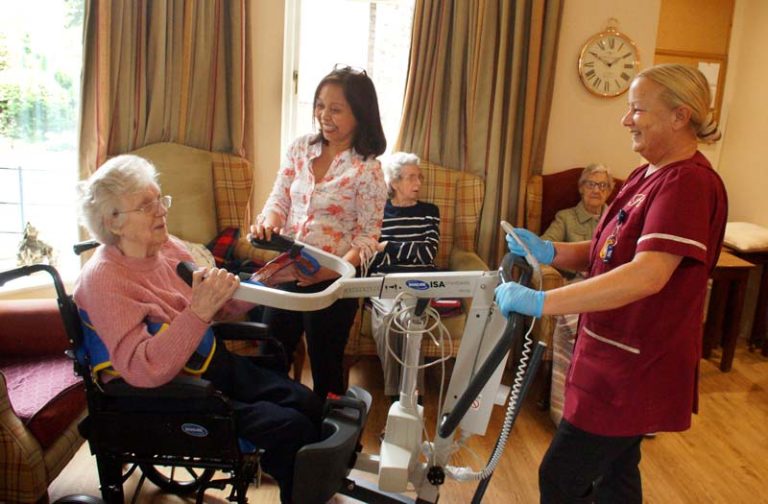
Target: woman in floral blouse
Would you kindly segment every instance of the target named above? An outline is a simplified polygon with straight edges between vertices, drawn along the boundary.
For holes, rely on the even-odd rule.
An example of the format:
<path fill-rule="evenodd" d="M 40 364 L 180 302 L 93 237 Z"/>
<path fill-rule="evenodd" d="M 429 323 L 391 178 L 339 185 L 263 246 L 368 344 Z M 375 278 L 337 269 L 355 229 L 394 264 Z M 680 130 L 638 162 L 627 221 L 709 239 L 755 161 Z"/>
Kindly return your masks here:
<path fill-rule="evenodd" d="M 386 142 L 381 124 L 376 92 L 373 83 L 365 72 L 346 67 L 335 69 L 320 81 L 315 93 L 313 119 L 319 126 L 319 132 L 298 138 L 291 144 L 268 199 L 251 230 L 253 236 L 268 239 L 276 232 L 336 254 L 356 266 L 375 253 L 380 232 L 387 192 L 380 164 L 375 157 L 385 152 Z M 283 342 L 289 355 L 293 353 L 302 333 L 306 334 L 315 392 L 324 398 L 329 392 L 341 395 L 344 391 L 343 366 L 343 353 L 358 304 L 357 299 L 341 299 L 326 309 L 310 312 L 298 312 L 273 308 L 266 309 L 264 319 L 274 335 Z M 332 272 L 322 269 L 312 277 L 300 276 L 297 280 L 280 284 L 279 288 L 293 292 L 309 293 L 323 290 L 336 278 Z"/>

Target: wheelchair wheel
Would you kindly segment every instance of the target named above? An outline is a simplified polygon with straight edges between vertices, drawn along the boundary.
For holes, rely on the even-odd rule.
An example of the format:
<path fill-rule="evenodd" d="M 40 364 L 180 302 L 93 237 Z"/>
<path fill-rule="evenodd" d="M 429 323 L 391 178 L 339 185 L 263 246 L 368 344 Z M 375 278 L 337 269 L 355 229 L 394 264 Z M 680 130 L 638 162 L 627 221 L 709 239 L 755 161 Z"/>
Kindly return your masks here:
<path fill-rule="evenodd" d="M 182 495 L 193 493 L 206 484 L 212 479 L 215 473 L 214 469 L 204 469 L 172 465 L 163 465 L 139 464 L 143 473 L 150 481 L 163 490 L 167 492 Z"/>

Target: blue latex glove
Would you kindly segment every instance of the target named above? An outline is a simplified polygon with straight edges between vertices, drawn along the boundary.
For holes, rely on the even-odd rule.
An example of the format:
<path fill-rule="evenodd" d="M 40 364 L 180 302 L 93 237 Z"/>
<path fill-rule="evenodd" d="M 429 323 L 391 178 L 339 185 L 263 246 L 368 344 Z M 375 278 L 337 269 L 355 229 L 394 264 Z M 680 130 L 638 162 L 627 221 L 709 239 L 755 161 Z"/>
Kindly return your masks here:
<path fill-rule="evenodd" d="M 551 264 L 554 259 L 555 253 L 554 245 L 551 241 L 543 240 L 529 230 L 522 228 L 515 228 L 515 233 L 522 242 L 527 246 L 531 253 L 540 264 L 547 265 Z M 507 234 L 506 239 L 508 245 L 509 251 L 513 254 L 524 257 L 527 255 L 524 249 L 511 235 Z"/>
<path fill-rule="evenodd" d="M 519 313 L 530 316 L 541 317 L 544 300 L 546 296 L 545 291 L 537 291 L 526 287 L 514 282 L 507 282 L 499 285 L 495 290 L 496 302 L 505 317 L 509 317 L 511 313 Z"/>

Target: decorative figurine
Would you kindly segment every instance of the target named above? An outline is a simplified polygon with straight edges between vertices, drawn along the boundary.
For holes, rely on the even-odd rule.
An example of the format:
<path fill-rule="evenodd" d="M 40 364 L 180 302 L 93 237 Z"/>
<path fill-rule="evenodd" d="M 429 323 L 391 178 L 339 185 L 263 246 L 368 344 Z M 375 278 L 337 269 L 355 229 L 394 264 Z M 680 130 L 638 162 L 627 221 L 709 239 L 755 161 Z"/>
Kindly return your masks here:
<path fill-rule="evenodd" d="M 56 260 L 55 253 L 53 247 L 38 239 L 38 230 L 28 222 L 26 225 L 23 238 L 19 245 L 17 256 L 17 264 L 20 266 L 26 266 L 36 264 L 40 264 L 45 262 L 50 265 L 55 266 Z"/>

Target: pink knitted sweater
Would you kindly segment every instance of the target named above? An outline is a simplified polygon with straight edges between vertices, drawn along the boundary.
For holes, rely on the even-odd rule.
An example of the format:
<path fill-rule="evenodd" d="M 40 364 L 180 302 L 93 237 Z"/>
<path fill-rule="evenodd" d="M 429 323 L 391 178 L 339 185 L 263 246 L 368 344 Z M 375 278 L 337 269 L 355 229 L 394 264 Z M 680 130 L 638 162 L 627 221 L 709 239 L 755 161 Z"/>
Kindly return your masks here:
<path fill-rule="evenodd" d="M 155 387 L 167 383 L 177 375 L 199 344 L 209 325 L 190 310 L 191 289 L 176 273 L 176 267 L 180 261 L 192 261 L 192 257 L 178 240 L 171 237 L 162 247 L 156 256 L 141 259 L 124 256 L 117 247 L 101 245 L 81 271 L 75 287 L 74 298 L 79 307 L 87 312 L 94 327 L 107 348 L 114 368 L 129 384 L 140 387 Z M 217 315 L 216 319 L 227 319 L 245 312 L 254 306 L 249 303 L 230 300 Z M 169 323 L 167 329 L 152 336 L 147 329 L 147 321 Z"/>

